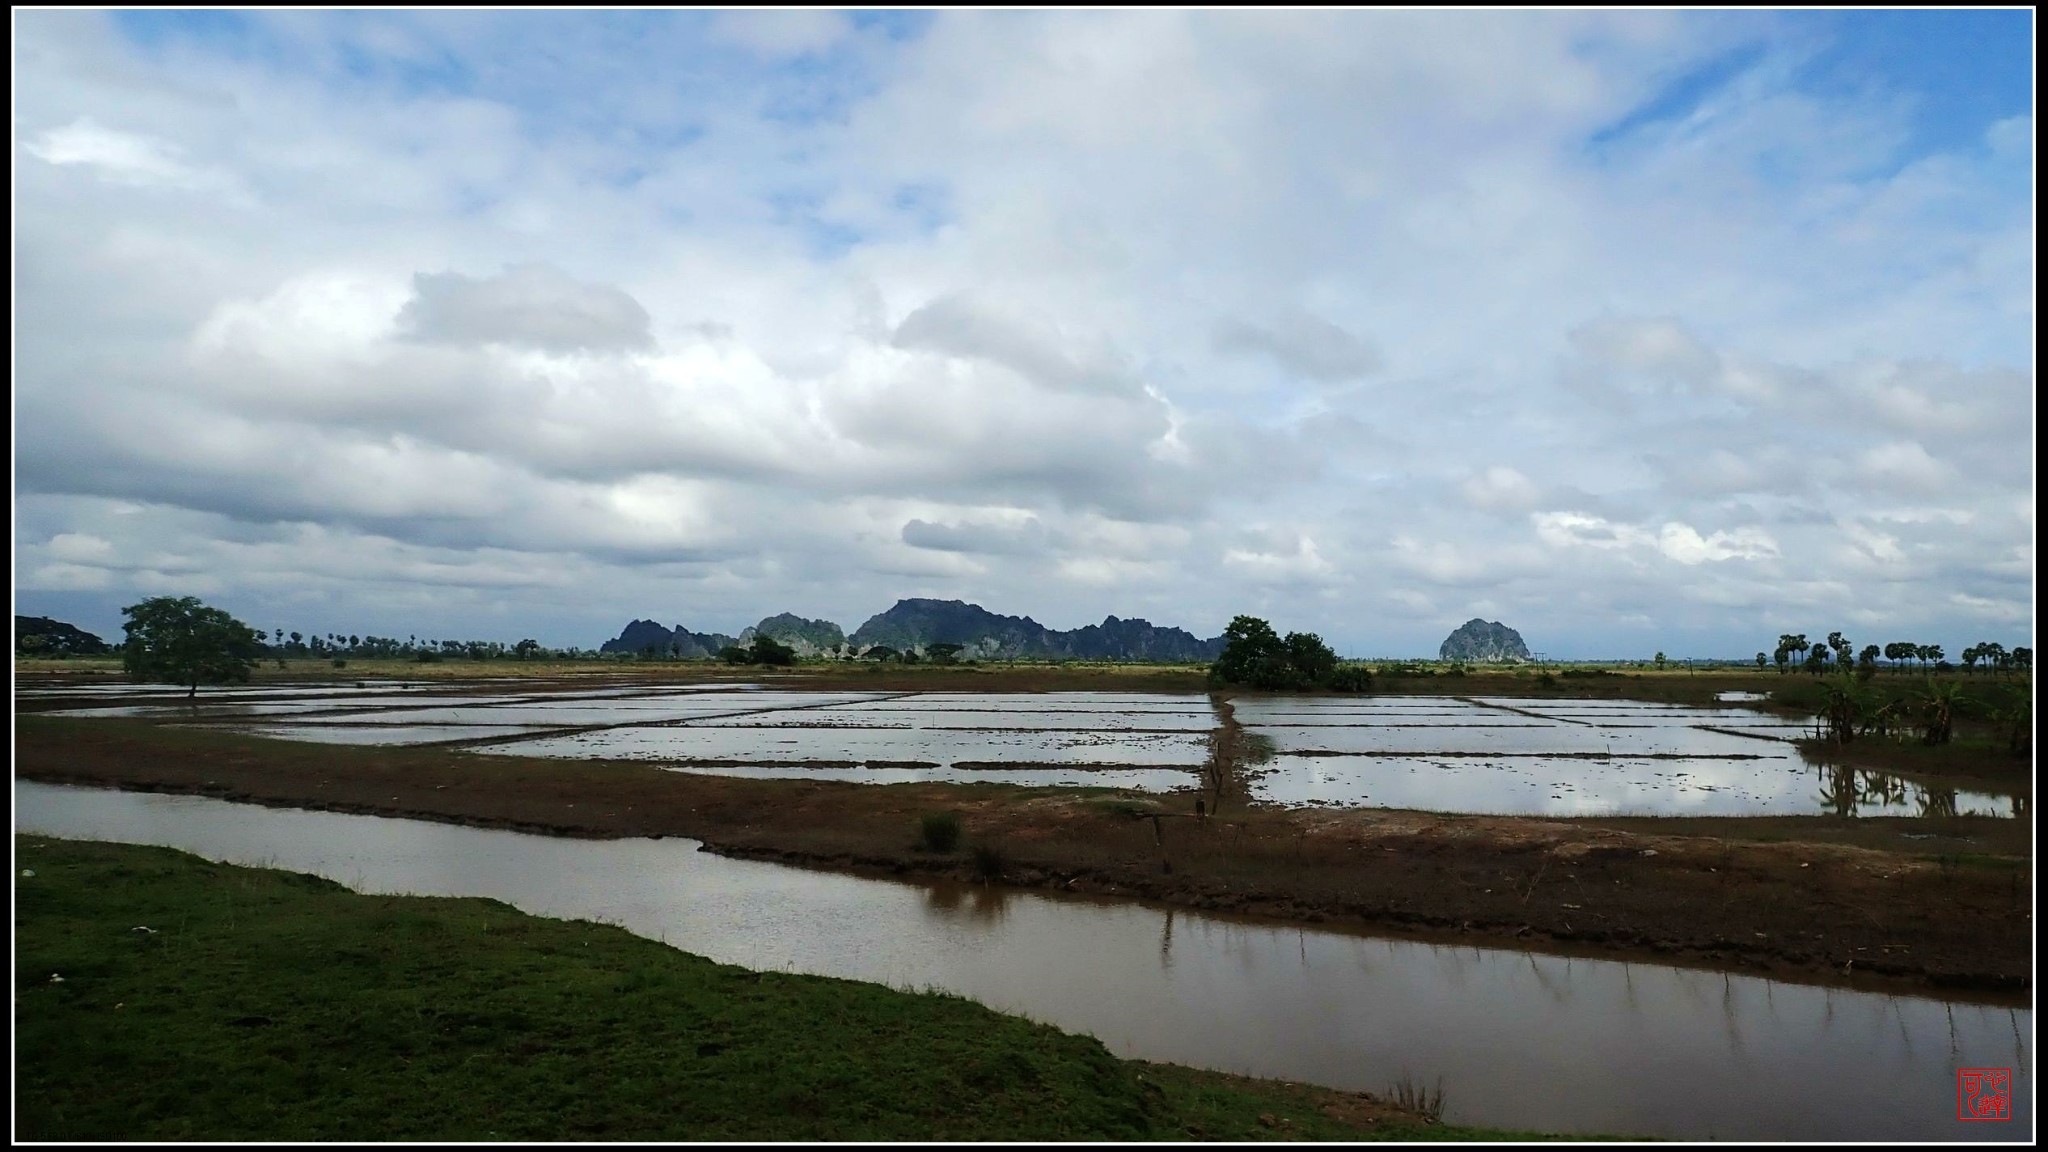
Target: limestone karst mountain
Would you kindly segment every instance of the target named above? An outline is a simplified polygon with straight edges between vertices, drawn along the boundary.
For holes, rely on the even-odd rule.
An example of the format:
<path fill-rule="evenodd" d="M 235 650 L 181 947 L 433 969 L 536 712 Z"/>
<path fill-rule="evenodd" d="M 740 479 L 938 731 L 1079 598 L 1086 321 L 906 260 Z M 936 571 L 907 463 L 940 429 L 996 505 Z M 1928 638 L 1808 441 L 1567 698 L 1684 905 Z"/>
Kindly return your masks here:
<path fill-rule="evenodd" d="M 1497 622 L 1488 622 L 1474 617 L 1453 631 L 1440 646 L 1439 658 L 1447 661 L 1494 662 L 1527 661 L 1533 659 L 1522 638 L 1515 630 Z"/>
<path fill-rule="evenodd" d="M 1222 651 L 1223 638 L 1202 639 L 1180 628 L 1155 626 L 1148 621 L 1107 616 L 1103 622 L 1067 631 L 1049 630 L 1029 617 L 1001 615 L 962 601 L 909 598 L 868 619 L 849 638 L 834 622 L 784 613 L 769 617 L 734 637 L 667 627 L 653 620 L 635 620 L 599 649 L 604 652 L 688 659 L 710 658 L 727 644 L 747 644 L 757 635 L 766 635 L 806 656 L 849 650 L 856 653 L 878 645 L 901 651 L 921 650 L 933 644 L 960 644 L 962 658 L 1003 659 L 1020 658 L 1195 662 L 1211 661 Z"/>

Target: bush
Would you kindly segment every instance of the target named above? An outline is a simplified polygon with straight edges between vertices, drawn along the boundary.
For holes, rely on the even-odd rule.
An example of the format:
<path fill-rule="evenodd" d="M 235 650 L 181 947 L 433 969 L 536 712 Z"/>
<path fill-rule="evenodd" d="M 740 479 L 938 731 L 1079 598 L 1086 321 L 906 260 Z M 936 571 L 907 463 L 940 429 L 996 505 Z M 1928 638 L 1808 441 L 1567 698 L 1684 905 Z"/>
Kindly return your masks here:
<path fill-rule="evenodd" d="M 920 823 L 920 843 L 925 850 L 942 853 L 951 853 L 958 845 L 962 832 L 961 816 L 955 812 L 930 813 L 922 817 Z"/>
<path fill-rule="evenodd" d="M 331 662 L 332 667 L 337 668 L 341 668 L 345 667 L 347 663 L 346 659 L 340 658 L 334 658 Z"/>
<path fill-rule="evenodd" d="M 971 855 L 974 874 L 984 880 L 995 880 L 1000 878 L 1006 865 L 1006 859 L 1000 847 L 987 844 L 978 844 L 972 850 Z"/>
<path fill-rule="evenodd" d="M 1341 692 L 1369 692 L 1373 685 L 1373 674 L 1370 668 L 1362 664 L 1344 664 L 1334 669 L 1327 678 L 1326 684 L 1331 690 Z"/>

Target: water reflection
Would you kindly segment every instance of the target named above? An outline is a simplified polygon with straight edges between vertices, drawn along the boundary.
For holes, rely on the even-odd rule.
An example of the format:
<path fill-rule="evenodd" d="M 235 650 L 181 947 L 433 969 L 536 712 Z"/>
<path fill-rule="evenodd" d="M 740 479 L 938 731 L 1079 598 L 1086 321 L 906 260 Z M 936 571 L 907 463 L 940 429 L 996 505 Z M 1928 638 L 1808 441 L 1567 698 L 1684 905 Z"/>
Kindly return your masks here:
<path fill-rule="evenodd" d="M 537 914 L 600 920 L 727 962 L 949 991 L 1102 1039 L 1118 1054 L 1381 1092 L 1407 1069 L 1424 1085 L 1443 1080 L 1449 1120 L 1526 1129 L 1768 1139 L 1989 1139 L 2031 1130 L 2031 1013 L 2024 1009 L 1813 988 L 1728 973 L 1399 941 L 1238 921 L 1124 902 L 1082 901 L 973 885 L 922 886 L 854 878 L 705 855 L 683 840 L 577 841 L 403 820 L 245 807 L 201 798 L 100 792 L 16 783 L 16 830 L 163 844 L 227 861 L 313 872 L 367 891 L 492 897 Z M 2012 1067 L 2017 1081 L 2011 1127 L 1954 1121 L 1955 1067 Z"/>
<path fill-rule="evenodd" d="M 925 890 L 925 909 L 927 914 L 942 921 L 984 925 L 1000 924 L 1006 917 L 1014 890 L 997 885 L 976 885 L 953 883 L 936 883 Z"/>
<path fill-rule="evenodd" d="M 1895 816 L 1913 815 L 1934 818 L 1959 816 L 2023 817 L 2027 810 L 2025 798 L 2017 795 L 2002 796 L 1956 789 L 1946 785 L 1920 784 L 1870 769 L 1843 764 L 1822 764 L 1811 766 L 1819 785 L 1815 798 L 1824 811 L 1840 817 Z"/>

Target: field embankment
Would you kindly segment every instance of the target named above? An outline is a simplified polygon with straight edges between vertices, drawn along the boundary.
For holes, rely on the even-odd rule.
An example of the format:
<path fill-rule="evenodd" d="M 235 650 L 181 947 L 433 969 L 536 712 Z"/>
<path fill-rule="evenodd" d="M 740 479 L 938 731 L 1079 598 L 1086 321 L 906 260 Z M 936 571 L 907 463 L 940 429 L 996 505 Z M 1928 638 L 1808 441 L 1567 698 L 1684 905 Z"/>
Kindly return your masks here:
<path fill-rule="evenodd" d="M 1504 1135 L 1433 1125 L 1376 1097 L 1115 1059 L 1097 1041 L 998 1013 L 956 997 L 718 964 L 605 925 L 535 918 L 489 900 L 357 895 L 317 877 L 215 864 L 168 849 L 16 837 L 15 1136 L 27 1140 L 843 1140 L 1456 1139 Z"/>
<path fill-rule="evenodd" d="M 720 852 L 882 876 L 992 878 L 1026 887 L 1153 898 L 1203 909 L 1488 943 L 1739 967 L 1792 978 L 1875 985 L 2021 990 L 2032 978 L 2032 829 L 2029 821 L 1987 818 L 1525 819 L 1366 809 L 1331 811 L 1227 807 L 1219 818 L 1193 819 L 1191 798 L 1145 798 L 989 785 L 889 785 L 735 779 L 665 772 L 646 764 L 476 755 L 444 748 L 365 748 L 289 743 L 196 729 L 30 715 L 16 717 L 16 774 L 49 782 L 203 794 L 256 803 L 442 820 L 573 836 L 687 835 Z M 925 852 L 917 842 L 921 818 L 958 810 L 966 835 L 954 852 Z"/>

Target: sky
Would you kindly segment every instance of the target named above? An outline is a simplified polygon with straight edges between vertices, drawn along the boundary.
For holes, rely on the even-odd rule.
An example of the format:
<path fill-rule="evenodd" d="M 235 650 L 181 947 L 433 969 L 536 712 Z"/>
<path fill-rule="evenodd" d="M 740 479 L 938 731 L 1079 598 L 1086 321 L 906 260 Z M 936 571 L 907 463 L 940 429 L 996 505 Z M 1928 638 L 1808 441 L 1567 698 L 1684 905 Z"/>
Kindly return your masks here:
<path fill-rule="evenodd" d="M 1346 656 L 1429 655 L 1465 619 L 1501 620 L 1550 658 L 1745 657 L 1791 631 L 1877 642 L 2032 644 L 2034 569 L 2033 17 L 2030 11 L 375 12 L 79 12 L 13 11 L 15 607 L 119 638 L 122 607 L 152 595 L 195 595 L 258 628 L 596 646 L 634 617 L 729 633 L 784 610 L 853 627 L 902 596 L 961 599 L 1062 629 L 1133 615 L 1213 636 L 1237 613 L 1320 634 Z"/>

